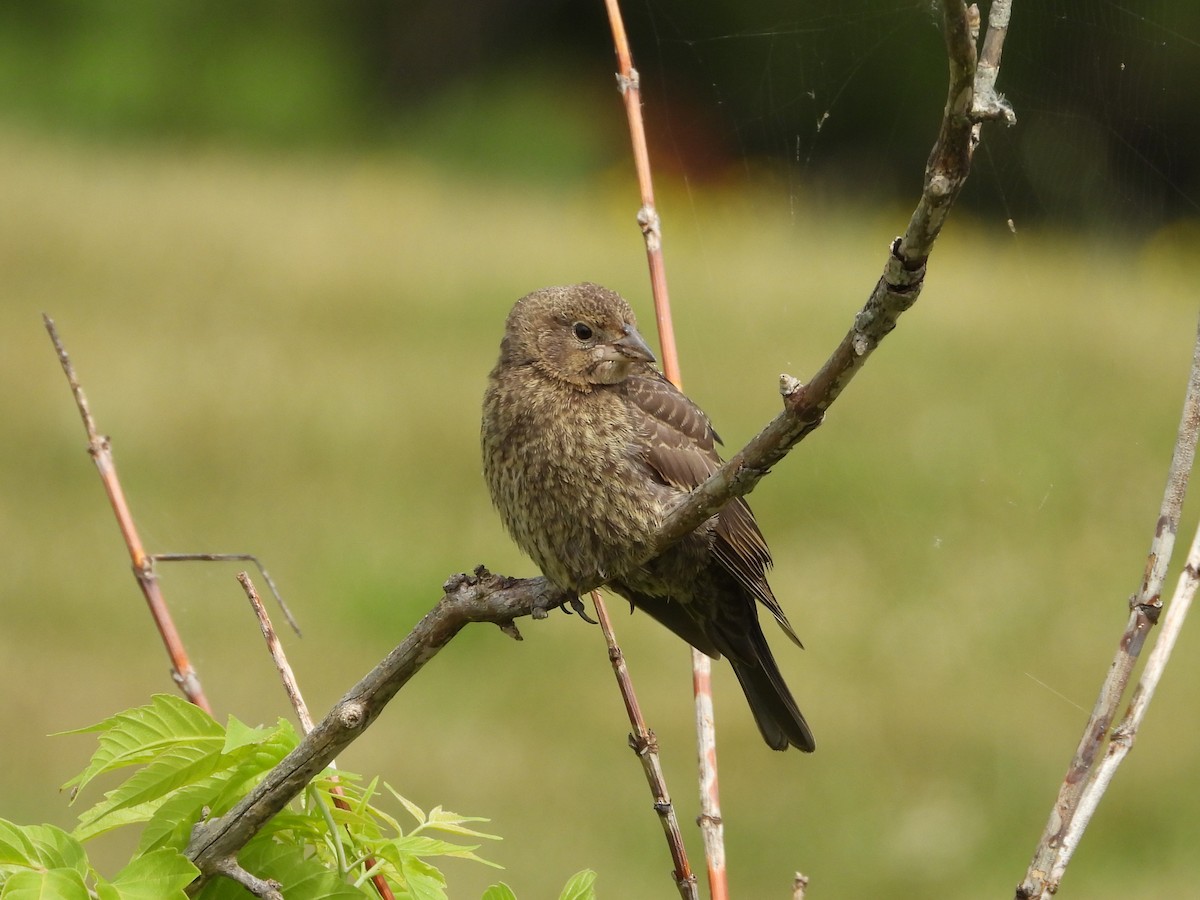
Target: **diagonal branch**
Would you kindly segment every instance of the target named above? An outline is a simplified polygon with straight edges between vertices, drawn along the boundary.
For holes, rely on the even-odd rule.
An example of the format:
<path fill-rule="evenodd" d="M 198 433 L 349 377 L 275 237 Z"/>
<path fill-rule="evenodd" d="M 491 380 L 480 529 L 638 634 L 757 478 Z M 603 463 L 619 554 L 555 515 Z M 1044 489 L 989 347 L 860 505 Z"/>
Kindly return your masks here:
<path fill-rule="evenodd" d="M 821 422 L 822 416 L 920 293 L 929 254 L 969 171 L 979 120 L 990 117 L 976 112 L 972 103 L 975 59 L 973 20 L 962 0 L 947 0 L 943 9 L 951 78 L 941 131 L 927 165 L 923 193 L 905 234 L 894 241 L 883 274 L 846 336 L 807 386 L 786 375 L 780 378 L 785 410 L 703 484 L 684 498 L 665 518 L 654 541 L 645 548 L 641 561 L 652 559 L 703 523 L 729 501 L 749 493 L 762 477 Z M 494 575 L 480 566 L 472 576 L 458 575 L 446 582 L 444 596 L 382 663 L 364 677 L 266 778 L 227 815 L 195 826 L 187 854 L 208 879 L 220 871 L 264 822 L 279 811 L 374 721 L 388 701 L 467 624 L 486 621 L 519 638 L 514 619 L 525 616 L 544 618 L 549 610 L 576 598 L 566 598 L 543 578 L 515 579 Z M 989 24 L 988 40 L 995 47 L 1004 35 Z M 599 573 L 583 587 L 588 590 L 602 586 L 605 580 Z"/>
<path fill-rule="evenodd" d="M 1086 826 L 1119 763 L 1128 750 L 1157 681 L 1186 611 L 1191 596 L 1182 592 L 1189 575 L 1195 592 L 1195 545 L 1169 614 L 1172 630 L 1161 633 L 1152 653 L 1156 664 L 1148 663 L 1124 721 L 1111 734 L 1111 741 L 1101 768 L 1094 768 L 1146 639 L 1161 615 L 1163 586 L 1174 547 L 1189 477 L 1194 463 L 1200 426 L 1200 332 L 1198 328 L 1181 420 L 1141 587 L 1130 600 L 1126 624 L 1088 720 L 1026 874 L 1016 893 L 1018 900 L 1045 897 L 1055 892 Z"/>
<path fill-rule="evenodd" d="M 927 262 L 952 206 L 966 182 L 978 136 L 977 126 L 992 113 L 976 111 L 973 100 L 976 58 L 973 40 L 978 14 L 973 6 L 969 12 L 962 0 L 947 0 L 943 7 L 945 41 L 950 62 L 950 84 L 939 136 L 927 163 L 922 194 L 905 233 L 893 241 L 881 278 L 854 320 L 853 326 L 809 384 L 803 385 L 789 375 L 780 376 L 785 410 L 665 517 L 651 558 L 703 523 L 731 499 L 747 494 L 794 446 L 819 426 L 825 413 L 885 337 L 896 327 L 898 317 L 916 302 L 923 286 Z M 1004 30 L 990 21 L 984 44 L 998 65 Z M 992 5 L 991 18 L 999 16 L 1006 29 L 1008 3 L 1003 0 Z M 993 101 L 1012 113 L 1005 102 L 993 94 Z"/>
<path fill-rule="evenodd" d="M 215 820 L 196 824 L 186 853 L 204 873 L 190 890 L 197 890 L 205 880 L 222 871 L 263 824 L 276 814 L 373 722 L 394 695 L 469 623 L 484 622 L 495 624 L 517 639 L 521 638 L 513 620 L 523 616 L 545 617 L 550 609 L 562 604 L 565 598 L 542 577 L 522 580 L 493 575 L 480 566 L 472 576 L 456 575 L 445 584 L 443 597 L 386 658 L 358 682 L 277 766 L 227 814 Z"/>
<path fill-rule="evenodd" d="M 83 390 L 66 349 L 50 316 L 43 313 L 43 322 L 58 356 L 82 419 L 88 439 L 88 450 L 96 466 L 130 555 L 133 571 L 172 664 L 172 677 L 187 699 L 211 715 L 212 708 L 204 693 L 199 677 L 189 659 L 185 646 L 164 599 L 151 556 L 147 554 L 138 532 L 116 470 L 110 439 L 99 433 Z"/>

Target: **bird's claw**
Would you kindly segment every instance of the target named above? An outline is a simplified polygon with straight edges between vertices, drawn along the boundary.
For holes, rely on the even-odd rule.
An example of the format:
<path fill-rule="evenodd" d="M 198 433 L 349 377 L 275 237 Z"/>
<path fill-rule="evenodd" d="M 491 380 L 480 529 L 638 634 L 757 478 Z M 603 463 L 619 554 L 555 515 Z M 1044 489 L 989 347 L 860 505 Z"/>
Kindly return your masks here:
<path fill-rule="evenodd" d="M 566 605 L 569 603 L 573 611 L 586 622 L 593 625 L 600 624 L 586 613 L 586 607 L 583 601 L 579 596 L 573 594 L 564 600 L 560 607 L 570 615 L 570 611 L 566 609 Z"/>
<path fill-rule="evenodd" d="M 556 608 L 567 614 L 575 613 L 585 621 L 591 624 L 599 624 L 587 614 L 586 607 L 582 599 L 576 594 L 569 591 L 565 591 L 544 597 L 535 606 L 533 610 L 533 618 L 538 619 L 547 617 L 549 610 Z"/>

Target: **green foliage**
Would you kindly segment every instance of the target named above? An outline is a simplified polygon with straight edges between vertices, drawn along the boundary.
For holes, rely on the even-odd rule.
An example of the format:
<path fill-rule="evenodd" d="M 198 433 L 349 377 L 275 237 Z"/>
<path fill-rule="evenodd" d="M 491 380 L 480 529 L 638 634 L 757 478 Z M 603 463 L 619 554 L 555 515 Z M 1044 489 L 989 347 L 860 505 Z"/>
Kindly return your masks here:
<path fill-rule="evenodd" d="M 81 815 L 73 834 L 51 825 L 19 826 L 0 818 L 0 900 L 88 900 L 180 900 L 200 872 L 184 854 L 193 827 L 202 817 L 223 815 L 300 741 L 296 730 L 282 719 L 273 727 L 252 728 L 232 717 L 224 729 L 200 709 L 173 695 L 155 695 L 149 704 L 123 712 L 74 733 L 99 733 L 99 746 L 84 771 L 64 785 L 75 795 L 99 776 L 133 766 L 137 770 Z M 459 843 L 455 840 L 499 840 L 496 836 L 469 827 L 486 819 L 462 816 L 436 807 L 427 813 L 385 784 L 384 788 L 418 824 L 406 831 L 397 819 L 373 804 L 379 780 L 361 786 L 357 774 L 327 770 L 310 784 L 304 794 L 262 828 L 238 855 L 241 865 L 258 876 L 277 881 L 288 898 L 348 898 L 378 895 L 370 879 L 382 874 L 398 897 L 414 900 L 446 900 L 446 878 L 428 859 L 435 857 L 456 857 L 496 866 L 475 854 L 478 844 Z M 141 841 L 132 860 L 111 881 L 95 871 L 82 843 L 119 826 L 143 824 Z M 246 897 L 245 888 L 219 877 L 207 883 L 196 896 L 208 900 Z M 571 878 L 561 894 L 562 900 L 592 899 L 595 873 L 584 870 Z M 487 889 L 485 900 L 516 900 L 511 890 L 502 884 Z"/>

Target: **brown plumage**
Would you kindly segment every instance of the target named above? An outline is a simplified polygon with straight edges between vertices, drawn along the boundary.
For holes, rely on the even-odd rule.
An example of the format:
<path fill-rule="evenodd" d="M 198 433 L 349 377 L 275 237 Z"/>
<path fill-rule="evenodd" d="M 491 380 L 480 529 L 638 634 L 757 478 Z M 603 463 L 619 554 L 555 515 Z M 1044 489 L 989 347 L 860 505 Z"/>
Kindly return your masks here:
<path fill-rule="evenodd" d="M 579 593 L 586 579 L 601 575 L 607 586 L 705 654 L 729 658 L 764 739 L 774 749 L 814 750 L 813 736 L 783 680 L 759 624 L 757 602 L 766 607 L 793 642 L 800 644 L 764 577 L 772 558 L 748 505 L 739 498 L 674 547 L 645 564 L 636 562 L 673 500 L 703 482 L 721 464 L 715 446 L 720 441 L 704 413 L 653 367 L 654 356 L 639 333 L 630 307 L 618 293 L 587 283 L 539 290 L 519 300 L 508 316 L 499 361 L 491 373 L 484 401 L 482 431 L 484 471 L 493 500 L 513 538 L 558 588 Z"/>

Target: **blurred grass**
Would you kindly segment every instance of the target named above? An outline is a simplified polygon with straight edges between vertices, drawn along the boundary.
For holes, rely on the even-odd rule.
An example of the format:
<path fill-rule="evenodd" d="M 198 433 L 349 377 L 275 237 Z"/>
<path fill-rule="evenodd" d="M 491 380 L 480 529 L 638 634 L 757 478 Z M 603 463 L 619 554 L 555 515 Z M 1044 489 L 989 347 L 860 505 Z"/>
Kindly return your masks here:
<path fill-rule="evenodd" d="M 0 274 L 0 385 L 3 581 L 0 816 L 69 825 L 74 815 L 55 788 L 84 766 L 89 740 L 45 734 L 86 724 L 171 687 L 38 313 L 55 316 L 115 457 L 145 540 L 156 551 L 251 551 L 263 556 L 307 630 L 289 649 L 314 712 L 327 708 L 431 607 L 447 574 L 481 564 L 514 575 L 533 571 L 503 535 L 477 470 L 478 403 L 509 304 L 533 287 L 589 278 L 621 290 L 651 322 L 632 182 L 621 170 L 586 188 L 507 186 L 409 159 L 349 154 L 278 157 L 163 144 L 114 147 L 0 131 Z M 717 671 L 724 809 L 734 896 L 780 896 L 799 867 L 823 897 L 1004 896 L 1021 876 L 1122 625 L 1125 599 L 1139 582 L 1174 435 L 1195 326 L 1194 225 L 1179 222 L 1138 248 L 1051 234 L 999 232 L 958 216 L 938 247 L 924 296 L 811 439 L 752 498 L 778 561 L 773 582 L 809 650 L 780 655 L 821 747 L 812 758 L 766 751 L 724 666 Z M 466 632 L 421 674 L 341 763 L 383 777 L 419 804 L 487 816 L 506 841 L 485 850 L 522 897 L 550 896 L 579 867 L 596 867 L 602 897 L 671 897 L 664 854 L 597 632 L 570 617 L 523 625 L 523 645 L 485 628 Z M 778 372 L 808 376 L 849 325 L 908 212 L 807 209 L 805 197 L 753 191 L 688 193 L 664 185 L 661 201 L 686 385 L 735 448 L 776 412 Z M 1197 812 L 1196 639 L 1186 633 L 1134 753 L 1105 801 L 1064 884 L 1074 897 L 1183 897 L 1200 877 L 1192 846 Z M 229 567 L 191 565 L 164 569 L 164 584 L 208 693 L 220 711 L 258 722 L 287 711 Z M 695 816 L 686 652 L 641 616 L 616 623 L 655 730 L 682 822 Z M 453 896 L 475 897 L 496 872 L 450 862 Z"/>

